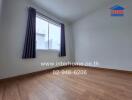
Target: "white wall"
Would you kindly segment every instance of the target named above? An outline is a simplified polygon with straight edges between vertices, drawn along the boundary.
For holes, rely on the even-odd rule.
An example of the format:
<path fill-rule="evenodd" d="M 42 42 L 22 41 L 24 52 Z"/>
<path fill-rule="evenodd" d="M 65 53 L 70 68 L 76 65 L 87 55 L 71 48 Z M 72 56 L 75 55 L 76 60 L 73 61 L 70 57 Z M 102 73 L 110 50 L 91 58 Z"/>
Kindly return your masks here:
<path fill-rule="evenodd" d="M 2 0 L 0 0 L 0 15 L 1 17 L 2 5 Z"/>
<path fill-rule="evenodd" d="M 1 21 L 2 9 L 2 0 L 0 0 L 0 32 L 1 30 Z"/>
<path fill-rule="evenodd" d="M 132 1 L 130 0 L 129 0 L 122 2 L 121 5 L 126 6 L 128 6 L 125 11 L 125 16 L 123 17 L 111 17 L 110 14 L 110 9 L 108 9 L 114 5 L 114 4 L 99 10 L 89 15 L 84 18 L 73 24 L 73 28 L 75 45 L 75 60 L 81 62 L 89 62 L 93 63 L 95 61 L 99 62 L 97 63 L 99 64 L 95 66 L 108 68 L 112 69 L 127 70 L 132 71 L 132 12 L 131 14 L 132 8 Z"/>
<path fill-rule="evenodd" d="M 58 57 L 58 52 L 48 51 L 37 51 L 37 57 L 36 59 L 24 60 L 21 59 L 23 48 L 25 37 L 26 32 L 27 16 L 27 9 L 29 2 L 28 2 L 25 0 L 4 0 L 3 12 L 2 19 L 2 29 L 3 29 L 1 33 L 2 33 L 0 37 L 2 37 L 1 42 L 2 43 L 1 46 L 0 53 L 1 51 L 0 62 L 0 79 L 14 76 L 28 73 L 43 70 L 51 67 L 41 67 L 41 62 L 50 62 L 65 61 L 69 61 L 71 57 L 70 56 L 70 47 L 69 43 L 70 39 L 70 26 L 69 24 L 65 22 L 66 26 L 66 41 L 67 53 L 67 57 L 62 58 Z M 44 10 L 43 13 L 47 14 Z M 53 16 L 51 15 L 47 15 L 51 17 Z M 41 10 L 42 12 L 42 9 L 38 9 Z"/>
<path fill-rule="evenodd" d="M 1 20 L 2 18 L 1 18 L 2 17 L 2 0 L 0 0 L 0 47 L 2 43 L 2 41 L 1 41 L 2 37 L 1 38 L 2 30 L 1 31 L 2 27 L 1 27 Z M 1 56 L 1 52 L 0 52 L 0 56 Z M 1 62 L 0 63 L 1 64 Z M 1 50 L 0 51 L 1 51 Z"/>

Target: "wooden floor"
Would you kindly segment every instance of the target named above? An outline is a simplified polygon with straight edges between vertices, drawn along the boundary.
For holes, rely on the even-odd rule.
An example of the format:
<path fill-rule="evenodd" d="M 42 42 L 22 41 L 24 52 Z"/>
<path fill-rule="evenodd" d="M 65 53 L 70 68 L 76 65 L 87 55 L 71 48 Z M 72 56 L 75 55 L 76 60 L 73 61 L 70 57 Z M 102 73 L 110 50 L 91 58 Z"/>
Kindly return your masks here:
<path fill-rule="evenodd" d="M 0 83 L 0 100 L 132 100 L 132 74 L 125 73 L 107 70 L 94 69 L 90 68 L 75 67 L 73 68 L 64 68 L 63 70 L 69 69 L 73 71 L 76 70 L 80 69 L 87 70 L 87 75 L 61 75 L 63 74 L 57 75 L 53 75 L 53 72 L 41 73 L 24 77 L 14 79 L 1 82 Z"/>

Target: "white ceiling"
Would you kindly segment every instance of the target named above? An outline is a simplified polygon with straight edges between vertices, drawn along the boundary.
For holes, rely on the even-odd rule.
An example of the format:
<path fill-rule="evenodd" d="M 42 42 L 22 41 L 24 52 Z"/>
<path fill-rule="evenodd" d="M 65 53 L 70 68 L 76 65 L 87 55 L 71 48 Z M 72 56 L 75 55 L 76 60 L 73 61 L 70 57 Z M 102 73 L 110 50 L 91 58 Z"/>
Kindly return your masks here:
<path fill-rule="evenodd" d="M 36 4 L 42 7 L 47 11 L 50 12 L 55 15 L 68 21 L 73 22 L 77 20 L 82 17 L 83 17 L 88 14 L 102 7 L 111 3 L 111 1 L 114 1 L 112 0 L 33 0 Z"/>

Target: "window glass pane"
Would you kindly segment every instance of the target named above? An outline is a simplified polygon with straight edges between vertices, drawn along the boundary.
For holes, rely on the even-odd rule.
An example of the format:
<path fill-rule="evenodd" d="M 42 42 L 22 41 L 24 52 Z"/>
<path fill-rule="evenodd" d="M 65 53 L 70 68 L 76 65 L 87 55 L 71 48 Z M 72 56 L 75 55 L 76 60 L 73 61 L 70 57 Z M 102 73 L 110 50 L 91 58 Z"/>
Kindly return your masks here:
<path fill-rule="evenodd" d="M 37 16 L 36 19 L 36 35 L 37 33 L 36 38 L 36 45 L 37 49 L 48 49 L 48 22 L 41 18 L 42 17 Z"/>
<path fill-rule="evenodd" d="M 55 25 L 51 23 L 49 23 L 49 49 L 61 50 L 60 49 L 60 37 L 61 27 L 57 25 Z"/>

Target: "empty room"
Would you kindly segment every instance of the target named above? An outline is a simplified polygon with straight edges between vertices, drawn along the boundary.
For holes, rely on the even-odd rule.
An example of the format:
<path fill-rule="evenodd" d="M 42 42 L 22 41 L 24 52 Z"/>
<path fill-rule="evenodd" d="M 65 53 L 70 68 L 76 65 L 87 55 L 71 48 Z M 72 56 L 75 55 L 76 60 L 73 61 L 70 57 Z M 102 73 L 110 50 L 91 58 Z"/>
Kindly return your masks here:
<path fill-rule="evenodd" d="M 0 0 L 0 100 L 132 100 L 132 18 L 132 0 Z"/>

